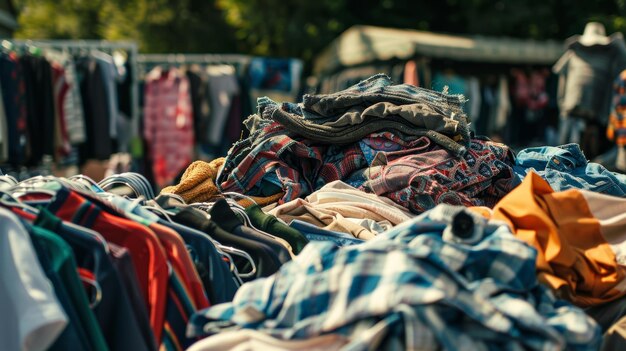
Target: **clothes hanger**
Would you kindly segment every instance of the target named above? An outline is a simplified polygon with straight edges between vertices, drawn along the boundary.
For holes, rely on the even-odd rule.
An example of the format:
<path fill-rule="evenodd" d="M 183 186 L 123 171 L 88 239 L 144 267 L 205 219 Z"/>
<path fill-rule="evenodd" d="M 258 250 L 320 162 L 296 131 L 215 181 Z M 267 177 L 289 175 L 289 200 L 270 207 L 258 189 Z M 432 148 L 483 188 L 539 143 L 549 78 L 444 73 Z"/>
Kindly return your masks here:
<path fill-rule="evenodd" d="M 142 206 L 142 208 L 152 212 L 158 215 L 162 215 L 167 221 L 171 223 L 175 223 L 171 218 L 169 213 L 165 210 L 159 207 L 153 206 Z M 170 214 L 173 215 L 175 214 Z"/>
<path fill-rule="evenodd" d="M 132 185 L 128 182 L 120 179 L 112 180 L 114 179 L 108 179 L 108 178 L 98 183 L 98 184 L 101 188 L 105 190 L 105 192 L 109 192 L 113 187 L 114 189 L 114 185 L 124 185 L 129 188 L 132 192 L 135 198 L 139 197 L 140 196 L 140 192 Z"/>
<path fill-rule="evenodd" d="M 43 176 L 36 176 L 25 180 L 20 182 L 7 190 L 13 193 L 13 196 L 17 199 L 28 194 L 44 194 L 53 197 L 56 195 L 56 192 L 49 189 L 42 188 L 41 185 L 51 182 Z"/>
<path fill-rule="evenodd" d="M 17 199 L 11 194 L 3 190 L 0 190 L 0 204 L 6 207 L 15 207 L 19 208 L 24 211 L 30 213 L 34 215 L 38 215 L 40 211 L 36 208 L 22 202 Z M 4 198 L 9 198 L 7 199 Z"/>
<path fill-rule="evenodd" d="M 243 273 L 239 272 L 232 259 L 232 257 L 228 256 L 234 270 L 230 270 L 234 272 L 236 271 L 238 276 L 241 278 L 249 278 L 255 275 L 257 271 L 256 264 L 250 255 L 246 252 L 242 250 L 227 246 L 221 245 L 220 243 L 220 249 L 224 252 L 229 253 L 227 254 L 238 256 L 243 258 L 247 260 L 251 265 L 251 271 L 247 273 Z"/>
<path fill-rule="evenodd" d="M 15 206 L 32 213 L 32 214 L 37 215 L 39 214 L 39 210 L 29 205 L 22 202 L 11 194 L 5 191 L 0 190 L 0 202 L 10 206 Z M 108 255 L 110 251 L 108 244 L 104 238 L 101 234 L 95 231 L 88 228 L 83 227 L 68 221 L 62 221 L 63 225 L 82 232 L 88 234 L 97 240 L 103 247 Z M 1 198 L 5 196 L 12 200 L 11 202 L 7 202 Z M 56 195 L 56 193 L 52 193 L 55 195 Z M 30 192 L 25 193 L 29 194 Z M 59 181 L 58 179 L 55 180 Z"/>
<path fill-rule="evenodd" d="M 16 178 L 10 175 L 6 174 L 0 176 L 0 182 L 2 182 L 11 186 L 13 186 L 17 184 L 18 182 Z"/>
<path fill-rule="evenodd" d="M 87 176 L 80 174 L 79 175 L 75 175 L 68 178 L 71 181 L 79 183 L 84 184 L 86 183 L 90 188 L 91 186 L 91 191 L 95 192 L 96 193 L 105 192 L 105 190 L 100 187 L 97 182 L 96 182 L 91 178 Z"/>
<path fill-rule="evenodd" d="M 243 258 L 247 260 L 250 264 L 252 268 L 251 272 L 245 273 L 237 273 L 240 277 L 245 278 L 251 277 L 257 272 L 256 264 L 250 255 L 246 252 L 242 250 L 232 247 L 223 245 L 208 235 L 209 234 L 204 233 L 213 243 L 214 245 L 224 253 L 238 256 Z M 211 215 L 207 211 L 212 207 L 212 203 L 193 203 L 188 206 L 202 210 L 207 219 L 211 219 Z M 224 255 L 229 258 L 229 262 L 231 263 L 231 272 L 235 272 L 236 268 L 233 260 L 231 256 Z"/>
<path fill-rule="evenodd" d="M 98 184 L 105 190 L 109 184 L 115 184 L 112 182 L 119 182 L 116 184 L 123 184 L 133 189 L 137 195 L 144 195 L 148 199 L 153 199 L 155 196 L 152 187 L 147 179 L 142 175 L 138 173 L 132 172 L 124 172 L 126 173 L 116 174 L 112 175 L 104 179 Z"/>
<path fill-rule="evenodd" d="M 16 199 L 10 194 L 0 190 L 0 205 L 11 208 L 16 207 L 35 216 L 38 216 L 40 211 L 36 208 L 22 202 Z M 84 233 L 92 237 L 100 243 L 108 256 L 110 253 L 110 249 L 105 239 L 97 232 L 92 230 L 67 221 L 63 221 L 62 225 Z M 100 286 L 95 282 L 98 293 L 94 308 L 100 302 L 102 293 Z M 4 197 L 8 197 L 11 201 L 7 201 Z"/>
<path fill-rule="evenodd" d="M 181 203 L 186 205 L 187 204 L 183 198 L 180 195 L 172 193 L 167 193 L 167 197 L 168 196 L 175 199 Z"/>
<path fill-rule="evenodd" d="M 54 177 L 56 178 L 49 180 L 52 181 L 50 182 L 55 181 L 61 184 L 67 188 L 82 193 L 94 194 L 94 192 L 89 185 L 85 184 L 81 182 L 74 182 L 62 177 Z"/>
<path fill-rule="evenodd" d="M 80 280 L 85 283 L 94 287 L 95 291 L 95 296 L 93 301 L 89 301 L 89 305 L 90 309 L 94 309 L 98 306 L 102 299 L 102 289 L 100 285 L 96 280 L 84 277 L 79 275 Z"/>
<path fill-rule="evenodd" d="M 110 253 L 110 249 L 108 243 L 104 237 L 99 233 L 89 228 L 84 227 L 68 221 L 63 221 L 62 223 L 63 225 L 73 229 L 78 230 L 87 234 L 88 234 L 94 238 L 102 245 L 105 250 L 105 251 L 108 255 Z"/>
<path fill-rule="evenodd" d="M 102 298 L 102 289 L 99 283 L 95 278 L 92 272 L 86 269 L 82 268 L 78 268 L 77 272 L 80 280 L 85 283 L 93 287 L 95 291 L 95 296 L 89 300 L 89 305 L 90 309 L 94 309 L 101 302 Z"/>
<path fill-rule="evenodd" d="M 229 263 L 230 270 L 234 275 L 240 284 L 243 284 L 242 277 L 246 278 L 253 276 L 256 272 L 256 265 L 251 256 L 244 251 L 223 245 L 205 233 L 201 232 L 204 235 L 212 242 L 219 254 L 227 258 Z M 252 268 L 251 272 L 240 274 L 235 264 L 231 254 L 235 254 L 248 260 Z M 157 205 L 153 206 L 144 206 L 142 207 L 154 213 L 162 215 L 169 223 L 176 223 L 171 219 L 170 215 L 174 215 L 174 214 Z M 210 215 L 206 212 L 205 214 L 210 220 Z"/>

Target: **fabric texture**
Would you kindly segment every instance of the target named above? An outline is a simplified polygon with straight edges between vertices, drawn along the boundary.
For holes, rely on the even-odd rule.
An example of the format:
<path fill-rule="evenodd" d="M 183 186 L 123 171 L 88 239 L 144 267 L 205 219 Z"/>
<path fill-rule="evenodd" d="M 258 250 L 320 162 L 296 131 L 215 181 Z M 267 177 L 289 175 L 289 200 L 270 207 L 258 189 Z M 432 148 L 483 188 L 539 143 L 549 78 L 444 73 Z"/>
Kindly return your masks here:
<path fill-rule="evenodd" d="M 287 351 L 291 350 L 296 351 L 300 350 L 315 351 L 327 351 L 338 350 L 348 342 L 345 338 L 338 335 L 326 335 L 305 340 L 299 341 L 288 340 L 288 341 L 277 339 L 257 331 L 244 329 L 244 330 L 224 332 L 197 342 L 188 349 L 188 351 L 208 351 L 212 350 L 249 351 L 261 350 L 268 351 Z"/>
<path fill-rule="evenodd" d="M 159 187 L 164 187 L 176 177 L 183 168 L 190 164 L 193 156 L 195 139 L 191 100 L 189 89 L 189 83 L 187 77 L 175 68 L 170 68 L 167 72 L 157 67 L 147 74 L 144 93 L 145 105 L 143 135 L 149 147 L 149 154 L 155 181 Z"/>
<path fill-rule="evenodd" d="M 54 101 L 52 85 L 52 71 L 50 63 L 42 57 L 30 55 L 24 55 L 19 58 L 24 76 L 26 91 L 27 120 L 30 145 L 30 157 L 28 161 L 30 165 L 35 165 L 39 163 L 44 155 L 54 155 L 54 129 L 55 120 Z"/>
<path fill-rule="evenodd" d="M 8 136 L 8 144 L 9 162 L 14 165 L 24 165 L 28 154 L 28 150 L 30 138 L 28 131 L 28 116 L 26 104 L 26 88 L 21 66 L 16 55 L 14 53 L 6 55 L 0 55 L 0 83 L 2 87 L 2 97 L 7 120 Z"/>
<path fill-rule="evenodd" d="M 189 165 L 183 174 L 180 181 L 177 185 L 167 187 L 162 189 L 160 193 L 171 193 L 179 195 L 188 203 L 203 202 L 209 201 L 213 196 L 220 194 L 215 184 L 215 179 L 220 168 L 224 163 L 225 158 L 218 158 L 209 163 L 202 161 L 196 161 Z"/>
<path fill-rule="evenodd" d="M 65 295 L 67 301 L 61 301 L 64 308 L 73 309 L 75 314 L 71 315 L 68 313 L 70 328 L 80 328 L 84 331 L 86 343 L 73 346 L 65 344 L 53 344 L 51 349 L 60 350 L 64 347 L 79 347 L 79 345 L 95 350 L 110 350 L 90 306 L 83 285 L 79 279 L 77 266 L 70 246 L 54 233 L 37 226 L 31 226 L 30 230 L 34 247 L 40 260 L 42 256 L 46 256 L 42 262 L 46 262 L 50 265 L 45 268 L 47 275 L 55 274 L 60 278 L 59 285 L 53 283 L 55 290 L 62 293 L 57 296 Z M 58 341 L 62 341 L 64 335 L 62 333 Z M 69 305 L 63 303 L 69 301 Z"/>
<path fill-rule="evenodd" d="M 531 171 L 535 172 L 545 179 L 556 192 L 571 189 L 582 189 L 622 197 L 626 196 L 626 175 L 608 171 L 603 165 L 588 162 L 579 145 L 572 143 L 555 147 L 549 146 L 528 148 L 520 151 L 517 155 L 513 169 L 518 179 L 517 183 L 521 182 Z"/>
<path fill-rule="evenodd" d="M 537 261 L 537 271 L 538 279 L 551 288 L 561 297 L 583 307 L 597 305 L 620 298 L 626 294 L 626 269 L 623 265 L 626 261 L 626 243 L 622 228 L 626 225 L 626 200 L 591 192 L 573 189 L 561 192 L 554 192 L 546 181 L 532 171 L 519 186 L 506 196 L 494 207 L 493 218 L 505 221 L 510 225 L 517 237 L 535 247 L 538 252 Z"/>
<path fill-rule="evenodd" d="M 93 312 L 99 324 L 99 329 L 102 333 L 110 350 L 128 346 L 138 350 L 156 350 L 156 345 L 147 314 L 145 301 L 139 297 L 139 305 L 135 306 L 128 293 L 124 288 L 120 278 L 123 273 L 118 271 L 111 260 L 118 247 L 108 242 L 105 246 L 98 233 L 83 227 L 64 222 L 45 209 L 41 209 L 37 217 L 29 218 L 26 213 L 20 214 L 32 221 L 38 226 L 52 231 L 66 242 L 71 247 L 77 263 L 79 275 L 98 283 L 101 292 L 100 299 L 92 297 L 93 307 Z M 131 267 L 131 272 L 135 279 L 134 271 Z M 140 291 L 133 292 L 139 296 Z"/>
<path fill-rule="evenodd" d="M 393 226 L 410 219 L 412 215 L 403 208 L 388 199 L 372 194 L 368 194 L 340 181 L 334 181 L 324 186 L 304 199 L 297 199 L 278 206 L 267 213 L 275 216 L 288 223 L 294 219 L 299 219 L 332 231 L 338 231 L 348 233 L 359 239 L 372 239 L 376 234 L 392 228 Z"/>
<path fill-rule="evenodd" d="M 75 63 L 71 60 L 67 60 L 64 65 L 64 70 L 65 74 L 64 79 L 69 88 L 62 101 L 62 107 L 69 138 L 72 144 L 79 144 L 86 141 L 85 128 L 85 117 L 83 111 L 82 98 L 80 94 L 80 88 Z"/>
<path fill-rule="evenodd" d="M 467 153 L 462 157 L 452 157 L 443 149 L 426 138 L 416 140 L 411 149 L 377 153 L 369 168 L 365 169 L 359 176 L 366 181 L 358 188 L 387 198 L 417 214 L 433 208 L 438 204 L 444 203 L 456 205 L 492 207 L 517 184 L 512 167 L 514 163 L 513 154 L 507 146 L 495 142 L 473 139 Z"/>
<path fill-rule="evenodd" d="M 626 317 L 623 317 L 608 329 L 604 336 L 601 351 L 614 351 L 623 350 L 626 346 Z"/>
<path fill-rule="evenodd" d="M 308 242 L 306 238 L 303 234 L 280 221 L 275 216 L 265 213 L 260 206 L 255 204 L 249 207 L 247 207 L 245 211 L 254 227 L 283 239 L 289 243 L 295 255 L 299 254 Z"/>
<path fill-rule="evenodd" d="M 310 241 L 330 241 L 339 246 L 354 245 L 359 244 L 365 241 L 357 238 L 350 234 L 323 229 L 313 224 L 296 219 L 294 219 L 289 223 L 289 227 L 300 232 Z"/>
<path fill-rule="evenodd" d="M 189 335 L 206 335 L 228 330 L 254 329 L 283 340 L 299 340 L 327 334 L 346 335 L 352 341 L 342 349 L 363 350 L 397 347 L 408 350 L 500 349 L 505 346 L 509 349 L 549 350 L 553 349 L 596 350 L 600 344 L 600 330 L 594 321 L 578 308 L 555 300 L 550 291 L 537 282 L 535 272 L 536 250 L 513 236 L 506 225 L 490 223 L 460 207 L 441 205 L 433 210 L 361 245 L 340 248 L 329 242 L 311 242 L 295 260 L 282 266 L 279 272 L 267 278 L 244 284 L 238 291 L 232 303 L 217 305 L 194 316 L 189 326 Z"/>
<path fill-rule="evenodd" d="M 81 161 L 85 161 L 89 159 L 104 160 L 108 160 L 113 152 L 110 133 L 109 110 L 109 106 L 107 101 L 106 88 L 102 72 L 103 68 L 94 58 L 88 57 L 82 57 L 76 62 L 76 66 L 85 121 L 86 142 L 81 147 Z"/>
<path fill-rule="evenodd" d="M 154 334 L 150 327 L 146 302 L 137 284 L 138 291 L 129 292 L 124 287 L 122 277 L 131 273 L 135 281 L 137 278 L 133 266 L 125 267 L 132 269 L 127 272 L 116 269 L 115 260 L 116 253 L 124 249 L 112 243 L 103 244 L 98 233 L 82 227 L 64 222 L 45 209 L 41 209 L 34 222 L 38 226 L 52 231 L 70 245 L 79 270 L 90 272 L 101 289 L 101 298 L 92 309 L 109 348 L 113 350 L 125 347 L 129 347 L 135 350 L 156 350 L 156 343 Z M 138 300 L 131 300 L 131 293 L 137 295 Z M 75 297 L 72 301 L 79 301 Z"/>
<path fill-rule="evenodd" d="M 67 317 L 59 303 L 50 282 L 46 277 L 39 263 L 30 238 L 26 230 L 17 217 L 4 208 L 0 208 L 0 221 L 2 230 L 0 234 L 0 301 L 0 313 L 3 317 L 0 321 L 0 349 L 11 350 L 44 351 L 53 343 L 67 325 L 68 321 Z"/>
<path fill-rule="evenodd" d="M 626 70 L 623 70 L 615 80 L 613 84 L 613 93 L 612 102 L 607 131 L 607 138 L 614 141 L 620 147 L 626 146 Z"/>
<path fill-rule="evenodd" d="M 127 219 L 118 217 L 105 211 L 97 204 L 84 198 L 74 191 L 62 188 L 57 193 L 52 202 L 47 206 L 48 210 L 62 219 L 97 231 L 108 241 L 128 249 L 132 256 L 143 300 L 148 308 L 150 322 L 156 341 L 160 344 L 164 330 L 166 305 L 167 301 L 169 277 L 167 259 L 162 246 L 155 234 L 149 229 L 142 225 Z"/>
<path fill-rule="evenodd" d="M 406 84 L 395 85 L 387 75 L 379 74 L 362 81 L 344 90 L 332 94 L 304 95 L 301 107 L 286 103 L 279 105 L 267 99 L 260 99 L 259 115 L 280 122 L 288 130 L 311 140 L 333 144 L 345 144 L 355 142 L 371 133 L 383 131 L 391 131 L 417 136 L 427 136 L 455 155 L 463 155 L 469 142 L 469 128 L 467 118 L 462 111 L 462 105 L 465 101 L 462 95 L 452 95 L 444 94 Z"/>
<path fill-rule="evenodd" d="M 268 276 L 276 272 L 281 267 L 281 262 L 271 248 L 263 243 L 238 236 L 221 228 L 213 219 L 207 218 L 206 214 L 200 210 L 189 207 L 182 210 L 174 216 L 172 218 L 175 222 L 201 231 L 217 241 L 223 245 L 230 246 L 241 249 L 251 255 L 256 266 L 256 270 L 255 277 L 263 277 Z M 240 269 L 239 272 L 249 272 L 249 270 L 244 270 Z"/>
<path fill-rule="evenodd" d="M 453 156 L 465 155 L 470 145 L 470 132 L 466 116 L 462 113 L 462 106 L 465 101 L 462 96 L 444 94 L 406 84 L 394 85 L 390 78 L 384 75 L 375 75 L 347 89 L 331 94 L 305 95 L 301 104 L 285 103 L 279 104 L 266 97 L 257 99 L 257 114 L 251 116 L 243 123 L 250 132 L 249 137 L 234 144 L 228 154 L 216 181 L 219 190 L 237 192 L 250 196 L 265 197 L 285 192 L 278 203 L 282 204 L 308 195 L 335 180 L 347 180 L 356 172 L 367 170 L 374 155 L 368 154 L 373 148 L 364 146 L 363 140 L 375 139 L 397 147 L 395 151 L 412 148 L 412 144 L 424 137 Z"/>
<path fill-rule="evenodd" d="M 367 167 L 367 163 L 358 145 L 354 144 L 343 147 L 335 145 L 328 146 L 312 144 L 306 140 L 290 135 L 279 123 L 273 122 L 261 121 L 259 126 L 250 127 L 256 131 L 247 139 L 233 145 L 217 178 L 218 189 L 223 192 L 236 192 L 251 196 L 266 197 L 284 192 L 278 203 L 284 203 L 309 194 L 326 183 L 347 178 L 352 172 Z"/>
<path fill-rule="evenodd" d="M 605 125 L 609 115 L 612 94 L 611 90 L 612 82 L 626 66 L 626 46 L 622 35 L 613 37 L 610 43 L 606 45 L 585 46 L 576 41 L 566 43 L 568 49 L 553 67 L 553 72 L 559 75 L 560 80 L 558 94 L 558 102 L 561 115 L 565 117 L 573 116 L 598 121 Z"/>
<path fill-rule="evenodd" d="M 247 208 L 254 205 L 263 206 L 263 207 L 273 205 L 277 203 L 285 194 L 284 192 L 279 192 L 273 195 L 263 197 L 255 196 L 250 196 L 247 198 L 242 199 L 237 201 L 238 204 L 245 208 Z"/>

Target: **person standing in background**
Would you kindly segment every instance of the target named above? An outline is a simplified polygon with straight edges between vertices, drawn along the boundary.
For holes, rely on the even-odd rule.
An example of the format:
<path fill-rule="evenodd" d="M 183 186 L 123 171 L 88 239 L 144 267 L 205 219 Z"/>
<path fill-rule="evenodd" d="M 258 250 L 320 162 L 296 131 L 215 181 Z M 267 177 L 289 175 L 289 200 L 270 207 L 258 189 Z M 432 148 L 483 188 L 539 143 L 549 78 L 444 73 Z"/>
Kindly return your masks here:
<path fill-rule="evenodd" d="M 610 36 L 606 36 L 604 26 L 597 22 L 589 22 L 586 26 L 582 36 L 577 35 L 565 40 L 567 50 L 553 67 L 553 72 L 559 76 L 558 98 L 560 113 L 559 144 L 574 143 L 580 143 L 584 154 L 589 158 L 593 158 L 603 152 L 602 135 L 606 127 L 610 110 L 612 94 L 611 89 L 613 80 L 626 66 L 626 46 L 622 33 L 616 33 Z"/>

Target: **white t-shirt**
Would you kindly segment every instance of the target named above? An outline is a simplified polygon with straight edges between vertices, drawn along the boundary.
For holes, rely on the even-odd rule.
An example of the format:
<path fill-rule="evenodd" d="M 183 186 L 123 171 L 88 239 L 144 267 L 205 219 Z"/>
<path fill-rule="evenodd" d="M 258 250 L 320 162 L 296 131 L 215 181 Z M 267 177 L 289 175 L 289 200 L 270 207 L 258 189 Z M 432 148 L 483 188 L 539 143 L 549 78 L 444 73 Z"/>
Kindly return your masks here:
<path fill-rule="evenodd" d="M 52 285 L 43 272 L 33 247 L 28 233 L 16 216 L 4 208 L 0 208 L 0 350 L 13 351 L 25 350 L 32 351 L 46 350 L 56 339 L 69 322 L 54 293 Z"/>
<path fill-rule="evenodd" d="M 284 340 L 278 339 L 258 331 L 249 329 L 243 329 L 232 331 L 225 331 L 201 340 L 192 345 L 187 351 L 207 351 L 211 350 L 232 351 L 253 351 L 257 350 L 270 351 L 294 351 L 298 350 L 317 351 L 338 351 L 350 341 L 346 338 L 337 334 L 322 335 L 300 340 Z"/>

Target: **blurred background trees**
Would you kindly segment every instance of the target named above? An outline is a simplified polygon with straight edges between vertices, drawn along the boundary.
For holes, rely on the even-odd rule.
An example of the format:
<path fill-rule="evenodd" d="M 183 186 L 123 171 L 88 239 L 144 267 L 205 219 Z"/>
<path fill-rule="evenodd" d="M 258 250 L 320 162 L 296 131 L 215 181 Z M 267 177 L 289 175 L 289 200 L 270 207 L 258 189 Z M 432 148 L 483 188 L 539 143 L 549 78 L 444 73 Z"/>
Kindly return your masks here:
<path fill-rule="evenodd" d="M 603 22 L 609 34 L 618 31 L 626 32 L 626 0 L 537 0 L 515 1 L 462 0 L 418 1 L 393 0 L 171 0 L 15 0 L 20 28 L 15 36 L 22 38 L 121 39 L 137 40 L 142 52 L 185 52 L 242 53 L 269 56 L 288 56 L 301 58 L 308 62 L 344 30 L 355 24 L 363 24 L 461 34 L 477 34 L 526 38 L 562 40 L 571 35 L 581 33 L 586 22 L 593 20 Z"/>

